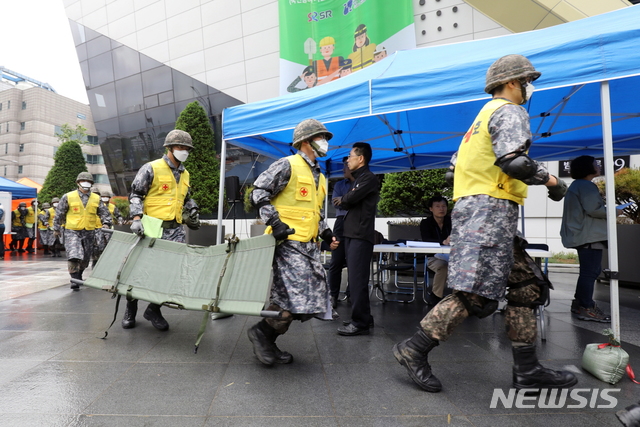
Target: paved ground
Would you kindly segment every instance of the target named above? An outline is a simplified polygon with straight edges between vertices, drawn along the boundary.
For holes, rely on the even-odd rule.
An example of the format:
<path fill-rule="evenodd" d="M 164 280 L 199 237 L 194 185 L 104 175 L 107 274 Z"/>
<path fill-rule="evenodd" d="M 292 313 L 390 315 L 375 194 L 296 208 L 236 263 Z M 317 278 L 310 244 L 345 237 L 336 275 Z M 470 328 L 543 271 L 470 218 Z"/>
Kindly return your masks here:
<path fill-rule="evenodd" d="M 336 335 L 337 322 L 312 321 L 293 324 L 289 332 L 278 340 L 279 347 L 294 354 L 295 363 L 269 368 L 261 365 L 254 356 L 245 332 L 257 319 L 238 315 L 210 323 L 197 355 L 192 350 L 203 313 L 162 309 L 172 328 L 167 332 L 158 332 L 139 315 L 137 328 L 125 331 L 119 327 L 123 307 L 106 340 L 99 339 L 113 318 L 114 302 L 108 293 L 86 288 L 74 293 L 69 290 L 65 259 L 28 255 L 6 256 L 0 268 L 0 426 L 403 426 L 604 426 L 620 426 L 614 413 L 640 399 L 640 387 L 624 377 L 615 387 L 599 381 L 579 368 L 585 344 L 607 340 L 598 333 L 606 326 L 574 320 L 568 311 L 576 276 L 571 270 L 552 270 L 550 277 L 556 287 L 547 311 L 548 325 L 547 342 L 539 342 L 539 355 L 545 366 L 575 370 L 583 396 L 596 406 L 608 403 L 597 395 L 592 401 L 593 389 L 621 389 L 610 394 L 618 400 L 615 408 L 573 408 L 543 409 L 489 408 L 496 387 L 507 394 L 511 384 L 511 347 L 503 331 L 503 320 L 499 313 L 483 320 L 467 319 L 448 342 L 443 343 L 430 354 L 433 369 L 444 385 L 441 393 L 428 394 L 414 385 L 403 368 L 392 358 L 391 345 L 413 334 L 426 309 L 422 303 L 407 304 L 371 302 L 376 324 L 371 336 L 343 337 Z M 621 289 L 622 344 L 640 374 L 640 289 Z M 608 286 L 598 283 L 596 295 L 603 309 L 608 310 Z M 343 318 L 348 318 L 349 309 L 343 304 L 337 309 Z"/>

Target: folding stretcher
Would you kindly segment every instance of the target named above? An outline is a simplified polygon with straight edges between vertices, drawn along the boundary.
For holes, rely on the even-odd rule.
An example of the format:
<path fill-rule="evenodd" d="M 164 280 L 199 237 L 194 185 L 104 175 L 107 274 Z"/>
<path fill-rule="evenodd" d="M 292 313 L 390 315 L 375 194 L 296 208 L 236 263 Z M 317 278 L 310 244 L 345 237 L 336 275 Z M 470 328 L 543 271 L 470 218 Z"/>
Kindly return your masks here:
<path fill-rule="evenodd" d="M 270 234 L 241 240 L 233 237 L 224 244 L 207 247 L 196 246 L 146 237 L 142 238 L 132 234 L 115 231 L 89 278 L 83 281 L 73 280 L 73 282 L 114 293 L 113 298 L 125 296 L 129 299 L 138 299 L 173 308 L 206 311 L 196 343 L 196 351 L 207 323 L 209 312 L 248 315 L 267 317 L 278 317 L 281 313 L 263 310 L 270 288 L 271 270 L 276 241 Z"/>

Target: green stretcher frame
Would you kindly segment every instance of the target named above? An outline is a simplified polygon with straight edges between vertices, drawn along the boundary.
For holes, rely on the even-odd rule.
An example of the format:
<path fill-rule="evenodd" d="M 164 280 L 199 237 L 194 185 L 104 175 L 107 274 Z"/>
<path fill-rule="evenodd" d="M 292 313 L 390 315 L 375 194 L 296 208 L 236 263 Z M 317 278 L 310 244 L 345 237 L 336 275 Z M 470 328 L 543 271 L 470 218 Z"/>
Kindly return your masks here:
<path fill-rule="evenodd" d="M 111 238 L 89 278 L 77 282 L 92 288 L 103 290 L 132 299 L 138 299 L 174 308 L 190 310 L 202 310 L 210 312 L 270 317 L 278 317 L 280 313 L 264 311 L 270 288 L 273 257 L 276 241 L 270 234 L 241 240 L 234 237 L 225 244 L 206 247 L 191 245 L 146 237 L 142 238 L 130 233 L 114 231 Z"/>

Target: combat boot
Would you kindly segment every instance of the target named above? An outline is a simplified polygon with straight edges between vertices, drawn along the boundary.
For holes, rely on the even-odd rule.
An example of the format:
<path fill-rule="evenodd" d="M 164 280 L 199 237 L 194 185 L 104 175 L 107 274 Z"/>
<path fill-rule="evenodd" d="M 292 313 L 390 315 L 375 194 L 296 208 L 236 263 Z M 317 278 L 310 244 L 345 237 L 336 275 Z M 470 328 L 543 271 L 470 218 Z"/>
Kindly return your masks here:
<path fill-rule="evenodd" d="M 275 345 L 275 341 L 277 334 L 274 328 L 267 324 L 266 320 L 264 319 L 259 322 L 250 328 L 249 328 L 247 332 L 249 339 L 253 345 L 253 349 L 254 353 L 261 363 L 270 366 L 277 362 L 277 346 Z M 287 362 L 279 362 L 283 364 Z"/>
<path fill-rule="evenodd" d="M 432 374 L 430 366 L 428 362 L 428 353 L 440 343 L 436 340 L 432 339 L 426 334 L 424 330 L 420 329 L 414 336 L 394 345 L 393 349 L 393 353 L 398 362 L 406 368 L 413 381 L 426 391 L 431 392 L 439 392 L 442 387 L 440 381 Z"/>
<path fill-rule="evenodd" d="M 50 255 L 49 246 L 47 245 L 43 245 L 44 252 L 42 253 L 45 255 Z"/>
<path fill-rule="evenodd" d="M 273 345 L 275 353 L 275 363 L 280 364 L 289 364 L 293 362 L 293 357 L 289 352 L 283 351 L 280 350 L 275 342 L 275 338 L 273 344 Z M 278 338 L 277 337 L 281 334 L 276 334 L 276 339 Z"/>
<path fill-rule="evenodd" d="M 138 300 L 130 300 L 132 301 L 127 301 L 126 306 L 125 312 L 121 324 L 123 329 L 130 329 L 135 327 L 136 323 L 135 317 L 136 317 L 138 306 Z"/>
<path fill-rule="evenodd" d="M 144 319 L 151 321 L 152 325 L 157 329 L 161 331 L 167 331 L 169 328 L 168 322 L 164 318 L 161 313 L 159 304 L 150 303 L 143 315 Z"/>
<path fill-rule="evenodd" d="M 78 272 L 74 272 L 76 273 L 70 273 L 71 278 L 74 279 L 78 280 L 82 280 L 82 273 Z M 76 283 L 72 282 L 70 288 L 74 291 L 79 291 L 80 285 Z"/>
<path fill-rule="evenodd" d="M 528 346 L 513 347 L 513 356 L 514 360 L 513 373 L 513 386 L 517 389 L 538 389 L 561 388 L 568 388 L 574 386 L 578 381 L 574 374 L 567 371 L 557 371 L 543 367 L 539 362 L 537 358 L 535 345 L 526 345 Z"/>

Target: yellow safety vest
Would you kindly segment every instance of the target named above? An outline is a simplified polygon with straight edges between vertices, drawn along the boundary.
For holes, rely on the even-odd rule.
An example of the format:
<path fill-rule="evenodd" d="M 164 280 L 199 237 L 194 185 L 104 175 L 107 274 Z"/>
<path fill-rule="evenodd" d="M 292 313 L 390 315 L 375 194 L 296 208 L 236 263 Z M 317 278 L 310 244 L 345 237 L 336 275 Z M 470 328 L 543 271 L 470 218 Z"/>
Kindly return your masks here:
<path fill-rule="evenodd" d="M 48 209 L 50 215 L 49 218 L 49 228 L 53 229 L 54 220 L 55 216 L 56 213 L 55 208 L 52 207 Z"/>
<path fill-rule="evenodd" d="M 33 207 L 28 207 L 27 210 L 27 215 L 25 219 L 25 224 L 35 224 L 36 220 L 35 212 L 34 211 Z"/>
<path fill-rule="evenodd" d="M 111 215 L 112 219 L 112 223 L 115 223 L 114 213 L 115 207 L 116 206 L 110 203 L 107 203 L 107 206 Z M 100 216 L 98 216 L 96 224 L 96 228 L 102 228 L 102 223 L 99 217 Z"/>
<path fill-rule="evenodd" d="M 527 193 L 528 186 L 521 181 L 510 177 L 503 172 L 498 166 L 494 165 L 496 157 L 492 147 L 492 140 L 487 127 L 492 114 L 500 107 L 506 104 L 513 104 L 512 102 L 502 99 L 493 99 L 484 105 L 460 144 L 455 168 L 454 191 L 454 201 L 465 196 L 484 194 L 495 198 L 511 200 L 523 206 Z"/>
<path fill-rule="evenodd" d="M 12 222 L 12 227 L 22 227 L 21 216 L 19 209 L 17 209 L 13 211 L 15 213 L 15 217 Z"/>
<path fill-rule="evenodd" d="M 309 242 L 318 235 L 318 227 L 320 219 L 320 212 L 326 193 L 326 181 L 324 175 L 320 173 L 318 189 L 315 186 L 315 182 L 311 169 L 305 159 L 300 154 L 287 157 L 291 167 L 291 177 L 286 187 L 271 202 L 278 212 L 281 220 L 295 230 L 295 234 L 288 236 L 288 239 L 304 242 Z M 273 233 L 270 226 L 265 229 L 265 234 Z"/>
<path fill-rule="evenodd" d="M 38 228 L 41 230 L 47 230 L 47 228 L 44 224 L 42 220 L 38 216 Z M 43 215 L 45 215 L 45 211 L 47 211 L 43 209 L 40 213 Z"/>
<path fill-rule="evenodd" d="M 165 221 L 171 221 L 175 220 L 179 223 L 182 223 L 182 212 L 184 201 L 189 189 L 189 174 L 187 170 L 182 173 L 180 178 L 180 182 L 176 183 L 172 170 L 163 158 L 151 162 L 154 174 L 154 178 L 144 202 L 143 213 Z"/>
<path fill-rule="evenodd" d="M 69 208 L 66 215 L 66 229 L 73 230 L 95 230 L 97 226 L 98 213 L 97 212 L 101 197 L 94 193 L 90 194 L 86 206 L 84 206 L 77 190 L 75 190 L 67 193 L 67 199 L 69 204 Z"/>

